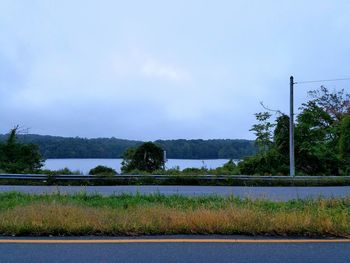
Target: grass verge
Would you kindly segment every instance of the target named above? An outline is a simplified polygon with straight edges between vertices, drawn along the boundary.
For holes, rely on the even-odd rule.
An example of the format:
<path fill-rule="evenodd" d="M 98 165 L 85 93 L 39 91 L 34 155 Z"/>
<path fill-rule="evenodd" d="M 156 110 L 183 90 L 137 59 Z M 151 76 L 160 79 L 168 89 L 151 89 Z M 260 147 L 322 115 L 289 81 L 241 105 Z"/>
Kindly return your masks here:
<path fill-rule="evenodd" d="M 227 197 L 212 196 L 201 197 L 165 196 L 159 194 L 153 195 L 125 195 L 104 197 L 97 195 L 88 195 L 83 193 L 76 195 L 63 195 L 59 194 L 47 195 L 32 195 L 16 193 L 1 193 L 0 198 L 0 234 L 5 235 L 138 235 L 161 234 L 234 234 L 257 235 L 300 236 L 319 237 L 323 236 L 334 237 L 350 237 L 350 199 L 346 198 L 339 199 L 297 200 L 285 202 L 276 202 L 265 200 L 259 200 L 241 199 L 233 196 Z"/>

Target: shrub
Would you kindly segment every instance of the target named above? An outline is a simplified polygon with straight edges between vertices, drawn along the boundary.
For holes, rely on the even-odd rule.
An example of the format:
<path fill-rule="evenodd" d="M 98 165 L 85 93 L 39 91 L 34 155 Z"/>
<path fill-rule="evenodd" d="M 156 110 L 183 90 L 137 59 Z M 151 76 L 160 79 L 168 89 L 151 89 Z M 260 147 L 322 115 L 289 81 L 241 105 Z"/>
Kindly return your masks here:
<path fill-rule="evenodd" d="M 208 174 L 208 170 L 203 167 L 201 168 L 186 168 L 182 170 L 182 174 L 187 175 L 201 175 Z"/>
<path fill-rule="evenodd" d="M 94 168 L 89 171 L 89 175 L 108 176 L 114 176 L 118 174 L 115 170 L 109 167 L 104 166 L 100 165 Z"/>
<path fill-rule="evenodd" d="M 211 170 L 209 172 L 210 174 L 219 175 L 235 175 L 239 174 L 239 171 L 237 166 L 231 158 L 230 160 L 221 167 L 215 168 L 217 169 Z"/>
<path fill-rule="evenodd" d="M 84 174 L 80 171 L 79 170 L 71 171 L 69 168 L 65 167 L 65 168 L 57 170 L 55 170 L 43 169 L 39 171 L 39 174 L 56 175 L 80 175 Z"/>

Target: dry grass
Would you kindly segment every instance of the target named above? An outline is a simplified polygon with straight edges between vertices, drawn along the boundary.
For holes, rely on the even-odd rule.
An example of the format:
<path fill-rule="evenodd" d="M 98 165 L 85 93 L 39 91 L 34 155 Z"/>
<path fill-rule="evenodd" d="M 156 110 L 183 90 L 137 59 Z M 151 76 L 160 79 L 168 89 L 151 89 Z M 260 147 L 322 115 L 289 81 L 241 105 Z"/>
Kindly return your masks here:
<path fill-rule="evenodd" d="M 256 203 L 250 202 L 246 205 L 238 205 L 233 203 L 220 208 L 201 207 L 189 208 L 170 207 L 159 203 L 114 208 L 106 207 L 93 207 L 80 204 L 75 204 L 55 202 L 36 202 L 29 204 L 17 206 L 0 211 L 0 233 L 8 235 L 130 235 L 153 234 L 227 234 L 272 235 L 305 236 L 327 236 L 350 237 L 350 221 L 349 208 L 341 206 L 342 202 L 334 201 L 319 200 L 311 206 L 301 208 L 277 209 L 269 209 Z"/>

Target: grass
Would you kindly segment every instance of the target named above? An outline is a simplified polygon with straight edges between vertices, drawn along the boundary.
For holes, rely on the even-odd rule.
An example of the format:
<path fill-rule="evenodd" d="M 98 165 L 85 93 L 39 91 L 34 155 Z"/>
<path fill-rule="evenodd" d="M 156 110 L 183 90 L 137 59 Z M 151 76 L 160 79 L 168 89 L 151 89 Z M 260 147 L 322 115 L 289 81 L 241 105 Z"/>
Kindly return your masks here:
<path fill-rule="evenodd" d="M 334 237 L 350 237 L 350 198 L 337 199 L 297 200 L 285 202 L 276 202 L 265 200 L 259 200 L 241 199 L 233 196 L 227 197 L 212 196 L 202 197 L 165 196 L 160 194 L 150 195 L 125 195 L 104 197 L 97 195 L 88 195 L 84 193 L 73 195 L 54 194 L 50 195 L 33 195 L 14 193 L 0 193 L 0 234 L 5 235 L 138 235 L 161 234 L 235 234 L 258 235 L 299 236 L 319 237 L 323 236 Z"/>

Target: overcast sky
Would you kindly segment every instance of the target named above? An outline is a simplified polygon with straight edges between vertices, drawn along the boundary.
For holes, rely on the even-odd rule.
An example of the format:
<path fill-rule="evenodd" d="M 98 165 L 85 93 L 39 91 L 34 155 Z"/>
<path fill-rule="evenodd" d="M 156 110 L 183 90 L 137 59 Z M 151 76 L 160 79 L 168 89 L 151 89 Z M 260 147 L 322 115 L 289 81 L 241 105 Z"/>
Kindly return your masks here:
<path fill-rule="evenodd" d="M 62 0 L 58 1 L 40 0 L 0 0 L 0 133 L 4 133 L 17 124 L 30 129 L 30 133 L 67 136 L 96 137 L 111 137 L 146 140 L 188 138 L 255 138 L 249 130 L 254 122 L 254 113 L 262 110 L 259 101 L 263 101 L 268 107 L 288 112 L 289 76 L 294 73 L 296 80 L 324 79 L 350 76 L 350 1 L 325 0 L 255 1 L 239 0 L 157 0 L 122 1 L 114 0 Z M 307 99 L 306 90 L 317 88 L 319 84 L 296 86 L 296 106 Z M 330 89 L 349 88 L 350 82 L 336 82 L 327 84 Z"/>

